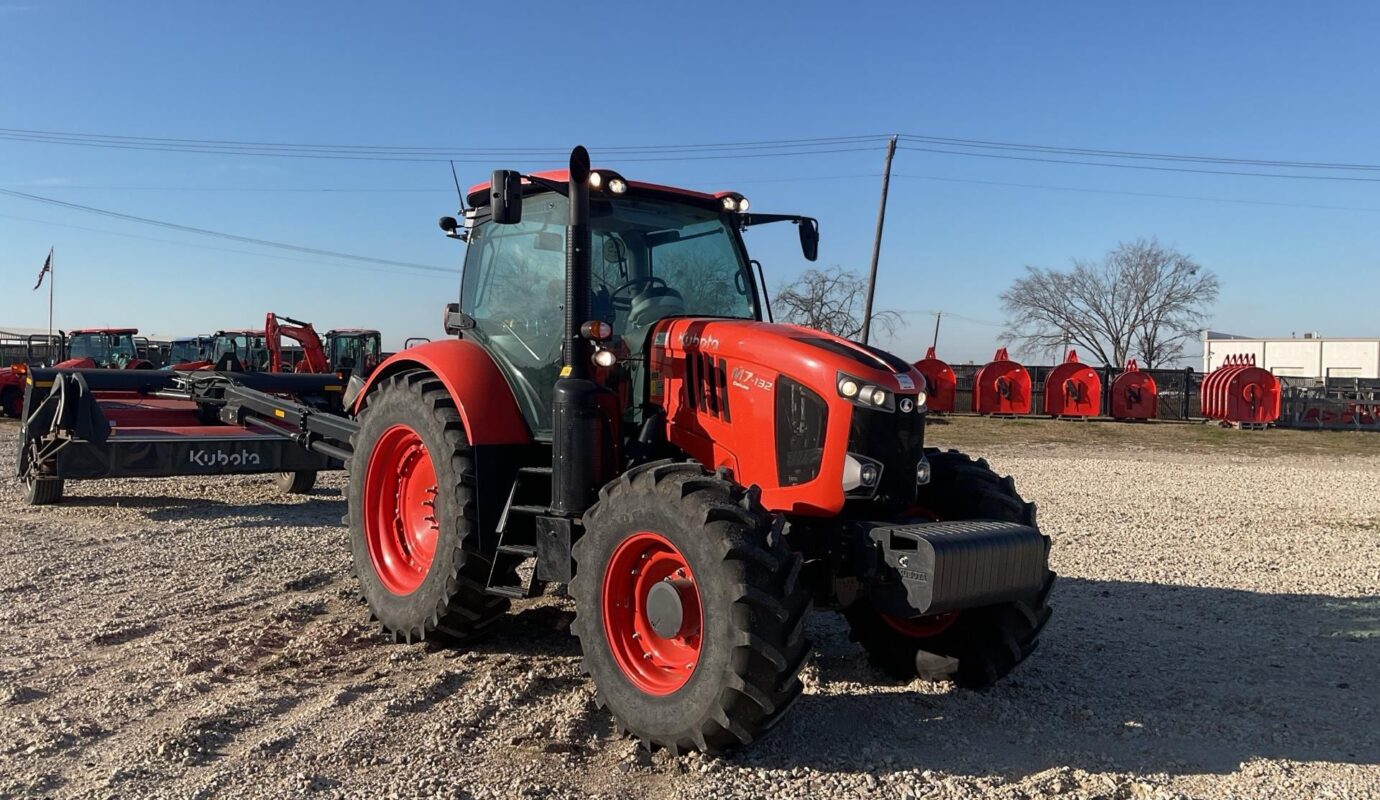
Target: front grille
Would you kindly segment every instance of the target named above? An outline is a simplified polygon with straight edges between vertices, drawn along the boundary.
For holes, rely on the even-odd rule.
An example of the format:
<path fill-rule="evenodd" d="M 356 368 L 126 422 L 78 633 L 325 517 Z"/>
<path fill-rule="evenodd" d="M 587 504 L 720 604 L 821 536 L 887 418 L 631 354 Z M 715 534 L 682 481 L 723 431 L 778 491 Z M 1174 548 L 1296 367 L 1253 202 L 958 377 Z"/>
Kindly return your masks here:
<path fill-rule="evenodd" d="M 849 501 L 850 506 L 866 504 L 870 513 L 897 513 L 906 509 L 913 503 L 916 492 L 917 466 L 923 457 L 924 415 L 917 413 L 897 413 L 859 407 L 855 407 L 852 411 L 848 451 L 881 462 L 883 469 L 877 491 L 871 501 Z"/>
<path fill-rule="evenodd" d="M 820 472 L 828 417 L 828 408 L 822 397 L 807 387 L 785 376 L 781 376 L 777 382 L 775 402 L 775 442 L 779 483 L 783 486 L 798 485 L 815 479 Z"/>

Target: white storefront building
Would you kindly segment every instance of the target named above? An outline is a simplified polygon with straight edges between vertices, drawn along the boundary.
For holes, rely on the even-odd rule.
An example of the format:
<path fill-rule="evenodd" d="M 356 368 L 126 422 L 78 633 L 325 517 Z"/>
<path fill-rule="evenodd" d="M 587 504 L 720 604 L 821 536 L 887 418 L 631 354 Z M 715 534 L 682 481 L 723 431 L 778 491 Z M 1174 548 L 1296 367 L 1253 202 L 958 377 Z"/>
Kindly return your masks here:
<path fill-rule="evenodd" d="M 1208 372 L 1222 365 L 1229 356 L 1254 356 L 1255 364 L 1283 377 L 1323 379 L 1380 379 L 1380 338 L 1326 338 L 1308 332 L 1297 338 L 1252 338 L 1211 331 L 1203 331 L 1203 370 Z"/>

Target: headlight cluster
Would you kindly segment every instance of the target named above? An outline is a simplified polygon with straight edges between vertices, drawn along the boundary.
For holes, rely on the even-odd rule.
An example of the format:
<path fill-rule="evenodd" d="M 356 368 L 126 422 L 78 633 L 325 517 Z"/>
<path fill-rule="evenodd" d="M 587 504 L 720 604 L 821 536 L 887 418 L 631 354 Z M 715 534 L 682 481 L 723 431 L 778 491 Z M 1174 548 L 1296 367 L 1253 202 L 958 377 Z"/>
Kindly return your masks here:
<path fill-rule="evenodd" d="M 886 388 L 867 383 L 861 379 L 839 372 L 836 386 L 839 396 L 861 407 L 906 413 L 924 412 L 927 394 L 922 390 L 913 395 L 908 394 L 898 395 Z"/>

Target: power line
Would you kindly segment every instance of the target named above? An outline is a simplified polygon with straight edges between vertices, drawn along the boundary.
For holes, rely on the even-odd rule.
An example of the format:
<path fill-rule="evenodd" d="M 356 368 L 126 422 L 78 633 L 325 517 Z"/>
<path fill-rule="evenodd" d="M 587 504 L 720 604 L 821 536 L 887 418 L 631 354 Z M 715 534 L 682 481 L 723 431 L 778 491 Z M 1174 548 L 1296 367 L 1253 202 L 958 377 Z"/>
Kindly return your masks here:
<path fill-rule="evenodd" d="M 1326 175 L 1314 175 L 1236 171 L 1150 165 L 1144 164 L 1126 164 L 1012 155 L 1006 154 L 969 152 L 910 146 L 901 146 L 906 150 L 970 157 L 1102 167 L 1151 171 L 1293 179 L 1353 182 L 1380 182 L 1380 178 Z"/>
<path fill-rule="evenodd" d="M 1100 194 L 1211 202 L 1231 203 L 1295 208 L 1380 213 L 1380 208 L 1356 207 L 1320 204 L 1307 204 L 1248 199 L 1131 191 L 996 181 L 957 178 L 941 176 L 906 174 L 896 173 L 894 177 L 910 179 L 969 184 Z"/>
<path fill-rule="evenodd" d="M 0 139 L 27 142 L 166 151 L 293 157 L 431 161 L 447 160 L 488 162 L 498 157 L 543 162 L 567 153 L 564 147 L 435 146 L 338 144 L 220 139 L 171 138 L 13 128 L 0 128 Z M 977 153 L 970 150 L 991 150 L 1102 159 L 1141 160 L 1231 166 L 1269 167 L 1299 170 L 1380 171 L 1380 164 L 1251 158 L 1052 145 L 907 133 L 898 135 L 904 142 L 933 146 L 907 148 L 944 154 L 998 157 L 992 153 Z M 886 134 L 854 135 L 680 144 L 631 144 L 599 146 L 601 152 L 629 156 L 623 160 L 699 160 L 705 158 L 742 158 L 776 156 L 787 154 L 811 155 L 869 150 L 886 142 Z M 1234 173 L 1267 177 L 1298 177 L 1258 172 Z M 1082 166 L 1091 163 L 1113 166 L 1104 162 L 1074 161 Z M 1033 157 L 1005 156 L 1022 160 L 1039 160 Z"/>
<path fill-rule="evenodd" d="M 937 145 L 1009 150 L 1018 150 L 1113 158 L 1197 162 L 1204 163 L 1318 169 L 1380 171 L 1380 165 L 1333 162 L 1272 160 L 1233 157 L 1189 155 L 1044 145 L 902 134 L 901 139 Z"/>
<path fill-rule="evenodd" d="M 365 263 L 438 273 L 453 274 L 455 270 L 419 263 L 377 258 L 255 238 L 206 229 L 112 211 L 6 189 L 0 189 L 0 194 L 34 202 L 38 202 L 104 216 L 195 234 L 208 236 L 261 246 Z"/>
<path fill-rule="evenodd" d="M 357 264 L 319 261 L 292 256 L 256 252 L 248 250 L 173 240 L 115 231 L 16 215 L 0 213 L 0 218 L 105 235 L 167 244 L 191 248 L 236 254 L 251 255 L 255 257 L 337 268 L 349 269 L 390 274 L 398 274 L 397 270 L 393 270 Z M 460 272 L 456 268 L 449 277 L 453 278 Z"/>

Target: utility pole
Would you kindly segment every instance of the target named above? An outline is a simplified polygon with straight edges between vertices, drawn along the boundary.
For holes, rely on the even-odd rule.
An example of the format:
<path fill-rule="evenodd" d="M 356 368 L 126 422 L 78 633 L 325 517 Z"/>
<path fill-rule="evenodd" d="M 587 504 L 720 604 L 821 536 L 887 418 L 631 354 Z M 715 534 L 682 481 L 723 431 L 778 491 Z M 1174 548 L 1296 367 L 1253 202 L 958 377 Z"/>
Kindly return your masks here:
<path fill-rule="evenodd" d="M 935 313 L 936 318 L 932 343 L 932 348 L 937 349 L 937 341 L 940 327 L 940 323 L 942 316 L 942 310 Z"/>
<path fill-rule="evenodd" d="M 888 195 L 890 174 L 898 137 L 893 134 L 888 143 L 881 192 L 881 197 L 871 261 L 868 285 L 861 336 L 861 342 L 866 345 L 869 341 L 870 329 L 878 266 Z"/>

